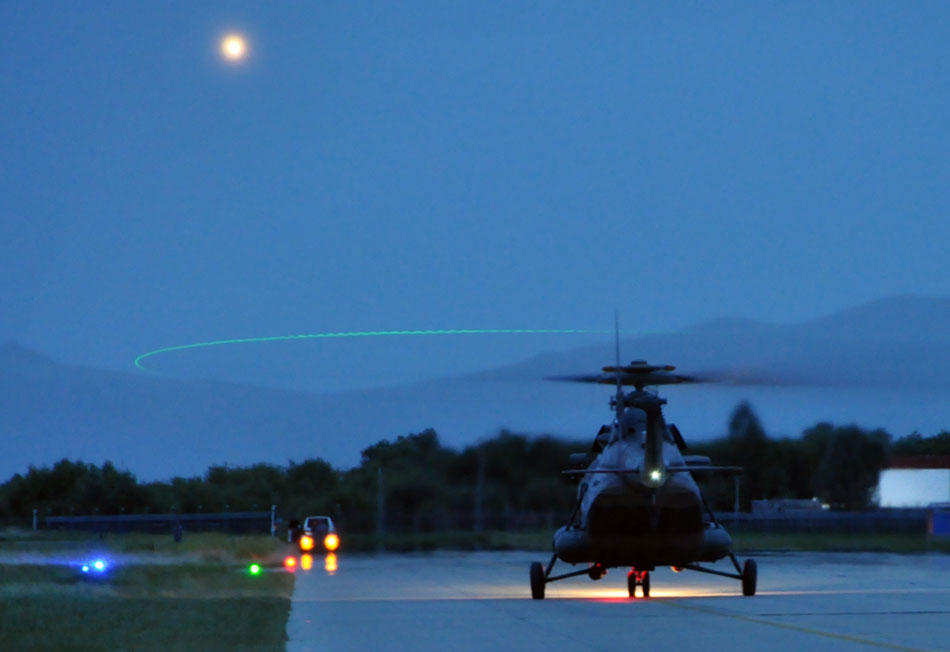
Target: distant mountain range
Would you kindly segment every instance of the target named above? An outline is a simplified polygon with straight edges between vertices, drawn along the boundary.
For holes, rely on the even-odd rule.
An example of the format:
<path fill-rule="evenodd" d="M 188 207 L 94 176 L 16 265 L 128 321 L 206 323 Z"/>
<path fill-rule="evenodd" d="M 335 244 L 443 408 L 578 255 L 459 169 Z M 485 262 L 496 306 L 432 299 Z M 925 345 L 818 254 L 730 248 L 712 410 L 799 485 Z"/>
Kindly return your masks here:
<path fill-rule="evenodd" d="M 210 464 L 281 463 L 319 456 L 341 467 L 357 464 L 361 450 L 377 441 L 434 426 L 448 445 L 463 446 L 504 429 L 588 438 L 611 416 L 607 406 L 609 388 L 542 381 L 546 376 L 594 372 L 614 361 L 613 342 L 600 344 L 543 355 L 477 373 L 389 388 L 328 394 L 271 389 L 223 382 L 184 382 L 137 373 L 123 373 L 62 364 L 12 342 L 0 345 L 0 482 L 32 465 L 48 465 L 64 457 L 97 463 L 109 460 L 147 480 L 202 473 Z M 623 358 L 675 364 L 681 372 L 722 372 L 738 383 L 752 381 L 769 384 L 676 386 L 666 390 L 668 419 L 677 423 L 688 439 L 707 439 L 724 433 L 729 414 L 740 400 L 750 399 L 770 434 L 796 435 L 820 420 L 885 428 L 897 436 L 916 430 L 929 434 L 950 427 L 950 299 L 901 296 L 877 301 L 799 324 L 772 325 L 743 319 L 718 319 L 672 333 L 621 339 Z"/>

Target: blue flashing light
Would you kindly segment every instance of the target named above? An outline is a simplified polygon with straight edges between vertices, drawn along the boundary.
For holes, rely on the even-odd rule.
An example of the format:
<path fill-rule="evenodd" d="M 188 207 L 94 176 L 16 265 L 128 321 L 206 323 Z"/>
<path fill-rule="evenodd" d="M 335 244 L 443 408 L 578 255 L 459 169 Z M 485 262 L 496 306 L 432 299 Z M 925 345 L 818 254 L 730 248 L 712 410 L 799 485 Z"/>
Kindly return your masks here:
<path fill-rule="evenodd" d="M 101 558 L 96 559 L 81 565 L 80 569 L 83 574 L 90 576 L 101 576 L 105 574 L 109 568 L 109 565 L 107 561 Z"/>

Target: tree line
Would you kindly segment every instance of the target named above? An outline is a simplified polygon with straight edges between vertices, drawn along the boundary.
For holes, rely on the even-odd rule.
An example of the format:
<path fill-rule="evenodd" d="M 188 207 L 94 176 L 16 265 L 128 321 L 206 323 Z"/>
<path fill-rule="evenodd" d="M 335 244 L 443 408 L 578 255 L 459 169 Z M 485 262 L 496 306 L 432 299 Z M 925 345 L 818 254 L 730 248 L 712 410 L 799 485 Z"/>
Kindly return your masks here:
<path fill-rule="evenodd" d="M 275 503 L 284 518 L 300 518 L 309 514 L 330 514 L 351 532 L 371 531 L 376 527 L 377 503 L 382 493 L 386 529 L 415 531 L 542 526 L 566 517 L 574 507 L 576 488 L 561 476 L 570 454 L 589 450 L 591 441 L 575 441 L 546 436 L 533 437 L 503 430 L 495 437 L 459 450 L 443 446 L 432 429 L 379 442 L 363 450 L 359 466 L 341 471 L 320 458 L 280 465 L 262 463 L 245 467 L 211 466 L 203 476 L 144 483 L 108 462 L 100 466 L 64 459 L 50 467 L 31 467 L 26 474 L 17 474 L 0 486 L 0 520 L 27 524 L 36 508 L 40 516 L 61 515 L 266 511 Z M 806 499 L 816 497 L 838 510 L 869 508 L 880 471 L 894 455 L 950 455 L 950 430 L 928 437 L 915 433 L 894 440 L 885 430 L 818 423 L 795 438 L 769 438 L 750 405 L 743 403 L 732 413 L 727 434 L 715 440 L 690 443 L 688 454 L 709 455 L 715 464 L 743 466 L 739 484 L 740 508 L 748 511 L 752 500 L 785 498 Z M 732 479 L 713 476 L 700 483 L 713 510 L 732 510 L 736 493 Z"/>

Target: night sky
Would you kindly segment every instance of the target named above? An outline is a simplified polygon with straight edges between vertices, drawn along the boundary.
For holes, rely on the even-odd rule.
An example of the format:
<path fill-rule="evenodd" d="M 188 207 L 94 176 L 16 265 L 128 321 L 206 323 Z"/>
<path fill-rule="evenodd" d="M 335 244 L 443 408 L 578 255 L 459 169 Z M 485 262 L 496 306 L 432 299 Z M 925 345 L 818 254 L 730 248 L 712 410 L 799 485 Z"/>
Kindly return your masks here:
<path fill-rule="evenodd" d="M 360 330 L 464 328 L 612 328 L 615 308 L 625 330 L 661 332 L 732 314 L 778 323 L 800 321 L 897 293 L 950 296 L 947 262 L 950 191 L 950 4 L 935 2 L 778 2 L 672 3 L 448 2 L 168 3 L 7 1 L 0 8 L 0 335 L 66 362 L 133 372 L 134 356 L 165 346 L 226 338 Z M 253 345 L 155 358 L 155 368 L 174 377 L 216 377 L 324 389 L 410 380 L 519 360 L 530 353 L 588 343 L 591 336 L 487 337 Z M 247 37 L 247 57 L 236 63 L 221 58 L 219 41 L 232 30 Z"/>

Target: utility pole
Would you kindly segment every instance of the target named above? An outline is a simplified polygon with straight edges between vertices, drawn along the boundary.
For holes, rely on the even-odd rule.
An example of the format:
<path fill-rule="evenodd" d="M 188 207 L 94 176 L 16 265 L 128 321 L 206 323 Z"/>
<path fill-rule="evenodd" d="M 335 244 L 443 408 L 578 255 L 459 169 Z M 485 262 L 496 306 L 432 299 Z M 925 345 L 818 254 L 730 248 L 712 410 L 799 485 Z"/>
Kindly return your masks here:
<path fill-rule="evenodd" d="M 377 495 L 377 516 L 376 523 L 377 545 L 377 552 L 382 552 L 382 538 L 384 530 L 384 496 L 383 473 L 381 465 L 377 473 L 378 492 Z"/>
<path fill-rule="evenodd" d="M 738 475 L 734 475 L 734 513 L 738 514 L 740 510 L 739 495 L 739 485 L 740 479 Z"/>
<path fill-rule="evenodd" d="M 475 491 L 474 519 L 473 528 L 474 532 L 478 533 L 483 531 L 484 527 L 483 499 L 484 487 L 485 463 L 485 458 L 484 451 L 479 450 L 478 454 L 477 469 L 477 475 Z"/>

